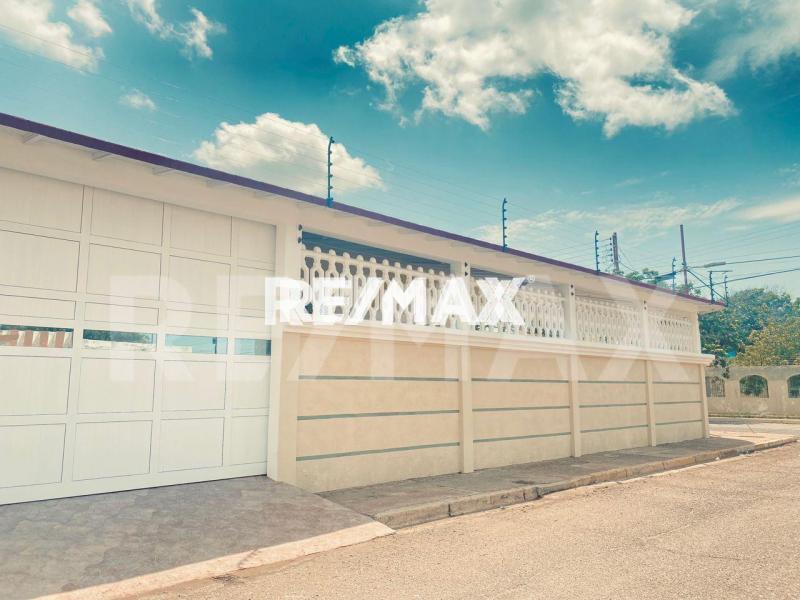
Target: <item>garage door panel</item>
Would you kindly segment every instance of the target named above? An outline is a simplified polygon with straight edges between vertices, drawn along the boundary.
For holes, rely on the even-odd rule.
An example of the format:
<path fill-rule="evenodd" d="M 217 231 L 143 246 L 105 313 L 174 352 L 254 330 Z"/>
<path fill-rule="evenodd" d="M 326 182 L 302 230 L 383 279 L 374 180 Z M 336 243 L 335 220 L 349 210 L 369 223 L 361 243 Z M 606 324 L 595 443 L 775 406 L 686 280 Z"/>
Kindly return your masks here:
<path fill-rule="evenodd" d="M 182 257 L 172 256 L 170 260 L 170 276 L 168 296 L 169 301 L 195 305 L 218 306 L 227 306 L 229 302 L 230 266 L 222 263 Z"/>
<path fill-rule="evenodd" d="M 80 480 L 146 474 L 149 470 L 152 425 L 150 421 L 118 421 L 114 422 L 80 423 L 76 426 L 75 451 L 73 473 L 73 479 Z"/>
<path fill-rule="evenodd" d="M 79 252 L 79 242 L 75 241 L 7 231 L 0 231 L 0 285 L 73 292 L 76 290 Z"/>
<path fill-rule="evenodd" d="M 171 246 L 175 248 L 190 250 L 224 256 L 229 256 L 231 252 L 231 218 L 226 216 L 182 207 L 173 207 L 172 212 Z"/>
<path fill-rule="evenodd" d="M 231 428 L 230 457 L 229 464 L 234 465 L 257 463 L 265 463 L 267 459 L 267 423 L 264 416 L 242 416 L 231 419 Z"/>
<path fill-rule="evenodd" d="M 0 356 L 0 380 L 2 387 L 0 394 L 0 415 L 52 415 L 65 414 L 67 410 L 71 361 L 70 357 L 4 356 Z"/>
<path fill-rule="evenodd" d="M 61 481 L 65 433 L 65 424 L 46 424 L 47 425 L 0 426 L 0 488 L 57 483 Z"/>
<path fill-rule="evenodd" d="M 91 234 L 118 239 L 157 245 L 162 245 L 162 234 L 164 205 L 159 202 L 99 189 L 95 189 L 94 193 Z"/>
<path fill-rule="evenodd" d="M 238 243 L 238 253 L 241 258 L 259 261 L 274 264 L 275 234 L 276 228 L 272 225 L 250 221 L 238 221 L 239 230 Z"/>
<path fill-rule="evenodd" d="M 155 373 L 155 360 L 131 360 L 125 359 L 87 358 L 82 361 L 81 368 L 79 403 L 79 412 L 83 414 L 99 413 L 144 412 L 152 411 Z"/>
<path fill-rule="evenodd" d="M 180 410 L 200 410 L 223 409 L 225 405 L 226 364 L 222 362 L 180 361 L 165 361 L 164 366 L 163 399 L 162 409 L 167 411 Z"/>
<path fill-rule="evenodd" d="M 27 173 L 0 168 L 0 220 L 75 232 L 79 232 L 81 228 L 83 189 L 82 185 L 61 181 Z"/>
<path fill-rule="evenodd" d="M 159 295 L 161 255 L 156 253 L 101 245 L 91 244 L 89 254 L 87 285 L 87 292 L 93 294 L 157 300 Z"/>
<path fill-rule="evenodd" d="M 220 467 L 222 462 L 224 419 L 220 418 L 192 419 L 170 419 L 161 421 L 160 456 L 160 468 L 162 472 L 193 469 Z"/>
<path fill-rule="evenodd" d="M 86 303 L 84 317 L 86 321 L 95 322 L 137 324 L 144 325 L 157 325 L 159 312 L 157 308 L 96 303 Z"/>
<path fill-rule="evenodd" d="M 237 409 L 245 409 L 264 408 L 268 407 L 269 389 L 269 365 L 261 363 L 234 363 L 232 366 L 231 389 L 232 408 Z"/>
<path fill-rule="evenodd" d="M 0 505 L 5 503 L 266 473 L 270 374 L 270 333 L 263 320 L 264 277 L 275 272 L 275 227 L 110 191 L 33 181 L 19 185 L 41 190 L 42 199 L 28 190 L 6 205 L 3 175 L 0 169 L 0 228 L 0 313 L 0 323 L 25 326 L 21 333 L 9 334 L 0 354 Z M 135 343 L 135 332 L 153 343 Z"/>

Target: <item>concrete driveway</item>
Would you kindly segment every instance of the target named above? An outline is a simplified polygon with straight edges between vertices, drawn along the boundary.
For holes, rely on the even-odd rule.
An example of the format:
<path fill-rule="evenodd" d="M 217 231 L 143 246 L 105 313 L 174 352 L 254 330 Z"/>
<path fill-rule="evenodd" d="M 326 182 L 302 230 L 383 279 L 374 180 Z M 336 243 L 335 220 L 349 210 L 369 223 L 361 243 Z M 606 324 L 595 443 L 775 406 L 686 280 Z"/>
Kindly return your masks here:
<path fill-rule="evenodd" d="M 106 597 L 118 597 L 119 590 L 157 589 L 169 583 L 227 571 L 245 566 L 285 558 L 374 538 L 392 531 L 364 516 L 305 491 L 262 477 L 242 478 L 11 505 L 0 506 L 0 598 L 7 600 L 63 592 L 126 580 Z"/>
<path fill-rule="evenodd" d="M 150 599 L 237 599 L 366 598 L 509 599 L 688 598 L 729 600 L 739 598 L 800 598 L 800 579 L 797 575 L 800 553 L 800 443 L 773 450 L 627 482 L 563 492 L 533 503 L 413 527 L 371 542 L 318 555 L 283 566 L 259 569 L 221 581 L 207 580 L 153 595 Z"/>

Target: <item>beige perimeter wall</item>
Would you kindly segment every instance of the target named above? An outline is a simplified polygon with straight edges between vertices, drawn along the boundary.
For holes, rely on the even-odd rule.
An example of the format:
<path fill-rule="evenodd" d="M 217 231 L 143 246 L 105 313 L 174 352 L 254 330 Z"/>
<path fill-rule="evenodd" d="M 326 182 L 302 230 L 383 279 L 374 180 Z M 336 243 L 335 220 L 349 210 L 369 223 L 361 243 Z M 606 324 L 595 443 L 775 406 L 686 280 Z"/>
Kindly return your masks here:
<path fill-rule="evenodd" d="M 491 348 L 444 342 L 396 341 L 322 335 L 311 333 L 284 333 L 282 354 L 281 411 L 281 460 L 295 459 L 294 473 L 285 477 L 304 488 L 319 491 L 528 462 L 704 437 L 706 430 L 702 366 L 694 364 Z"/>

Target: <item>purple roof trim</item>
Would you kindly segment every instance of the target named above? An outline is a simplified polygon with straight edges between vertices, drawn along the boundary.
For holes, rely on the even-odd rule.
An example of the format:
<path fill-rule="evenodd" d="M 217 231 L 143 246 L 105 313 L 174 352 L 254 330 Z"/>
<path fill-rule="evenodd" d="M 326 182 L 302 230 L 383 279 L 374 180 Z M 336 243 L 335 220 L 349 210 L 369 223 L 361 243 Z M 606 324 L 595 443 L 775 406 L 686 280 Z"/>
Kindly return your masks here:
<path fill-rule="evenodd" d="M 118 144 L 32 121 L 0 112 L 0 125 L 85 147 L 94 151 L 105 152 L 152 165 L 281 196 L 319 206 L 326 206 L 325 199 L 260 181 Z M 632 285 L 715 306 L 725 306 L 721 303 L 683 293 L 675 293 L 650 284 L 630 280 L 620 276 L 604 273 L 598 273 L 592 269 L 510 248 L 504 249 L 499 245 L 415 223 L 335 201 L 332 209 L 410 229 L 431 235 L 531 260 L 562 268 Z"/>

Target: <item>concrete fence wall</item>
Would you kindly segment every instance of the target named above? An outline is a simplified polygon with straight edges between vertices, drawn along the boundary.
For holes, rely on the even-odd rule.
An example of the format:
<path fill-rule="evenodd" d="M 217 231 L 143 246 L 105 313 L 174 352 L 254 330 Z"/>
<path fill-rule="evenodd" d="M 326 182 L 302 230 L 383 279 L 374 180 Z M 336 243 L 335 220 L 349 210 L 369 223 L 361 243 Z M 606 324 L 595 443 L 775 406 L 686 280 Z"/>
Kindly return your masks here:
<path fill-rule="evenodd" d="M 329 335 L 315 331 L 283 332 L 281 453 L 286 478 L 309 490 L 319 491 L 571 456 L 697 438 L 707 435 L 702 364 L 662 361 L 643 354 L 639 357 L 586 354 L 552 343 L 553 350 L 491 347 L 498 342 L 465 333 L 432 336 L 426 333 L 403 340 Z"/>
<path fill-rule="evenodd" d="M 730 416 L 791 417 L 800 417 L 800 397 L 790 397 L 789 388 L 789 379 L 794 376 L 800 376 L 800 365 L 793 366 L 739 367 L 730 367 L 727 373 L 722 369 L 708 369 L 706 376 L 719 378 L 723 382 L 724 396 L 710 394 L 708 400 L 710 414 Z M 754 375 L 767 379 L 767 393 L 766 397 L 749 396 L 742 393 L 740 382 L 742 378 Z"/>

